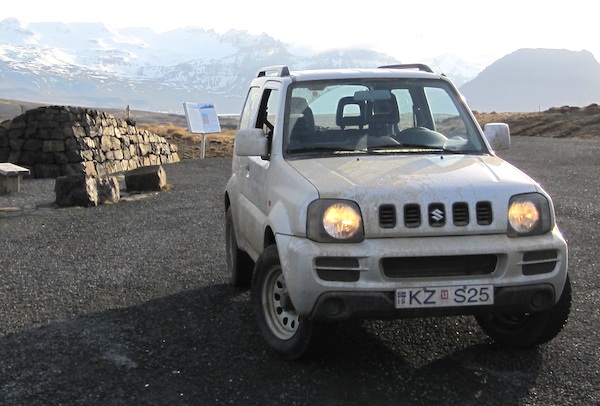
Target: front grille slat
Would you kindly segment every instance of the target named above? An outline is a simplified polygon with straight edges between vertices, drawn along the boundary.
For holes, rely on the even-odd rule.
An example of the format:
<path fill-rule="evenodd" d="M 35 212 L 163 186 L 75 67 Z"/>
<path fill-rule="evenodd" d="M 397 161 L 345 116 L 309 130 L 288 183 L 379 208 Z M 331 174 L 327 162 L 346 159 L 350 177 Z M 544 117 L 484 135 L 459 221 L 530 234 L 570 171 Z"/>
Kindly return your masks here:
<path fill-rule="evenodd" d="M 382 205 L 379 210 L 379 223 L 382 228 L 394 228 L 396 225 L 396 210 L 394 205 Z"/>
<path fill-rule="evenodd" d="M 415 228 L 421 226 L 421 210 L 419 204 L 408 204 L 404 206 L 404 223 L 407 228 Z"/>
<path fill-rule="evenodd" d="M 459 226 L 465 226 L 469 224 L 469 208 L 467 202 L 458 202 L 453 204 L 452 208 L 453 216 L 453 221 L 454 225 Z"/>
<path fill-rule="evenodd" d="M 555 250 L 541 250 L 539 251 L 531 251 L 524 253 L 523 258 L 523 262 L 532 262 L 539 261 L 539 262 L 552 260 L 556 260 L 558 257 L 558 252 Z"/>
<path fill-rule="evenodd" d="M 360 264 L 358 259 L 354 257 L 317 257 L 314 265 L 318 276 L 322 280 L 330 282 L 357 282 L 360 278 Z"/>
<path fill-rule="evenodd" d="M 315 267 L 320 268 L 333 268 L 337 269 L 340 268 L 344 269 L 353 268 L 359 268 L 359 262 L 357 258 L 353 257 L 319 257 L 315 259 Z"/>
<path fill-rule="evenodd" d="M 478 202 L 476 206 L 477 220 L 478 225 L 490 225 L 493 220 L 493 216 L 491 202 Z"/>
<path fill-rule="evenodd" d="M 553 261 L 551 262 L 546 262 L 526 264 L 523 265 L 522 268 L 523 275 L 529 276 L 536 275 L 544 274 L 552 272 L 556 268 L 557 262 Z"/>
<path fill-rule="evenodd" d="M 532 251 L 524 253 L 523 257 L 522 270 L 523 274 L 528 276 L 549 273 L 555 270 L 558 260 L 558 251 L 554 250 L 542 250 L 538 251 Z"/>

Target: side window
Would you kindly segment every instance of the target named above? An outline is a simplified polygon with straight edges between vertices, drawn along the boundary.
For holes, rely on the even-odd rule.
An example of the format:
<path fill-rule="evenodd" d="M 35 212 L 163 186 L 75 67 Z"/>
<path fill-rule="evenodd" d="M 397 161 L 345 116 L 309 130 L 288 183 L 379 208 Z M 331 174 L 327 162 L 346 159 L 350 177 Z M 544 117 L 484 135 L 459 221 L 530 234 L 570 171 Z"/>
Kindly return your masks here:
<path fill-rule="evenodd" d="M 274 89 L 265 89 L 258 114 L 258 120 L 256 124 L 256 128 L 262 128 L 268 139 L 268 149 L 270 154 L 278 111 L 279 107 L 278 91 Z M 268 157 L 263 157 L 263 159 L 268 159 Z"/>
<path fill-rule="evenodd" d="M 274 89 L 265 89 L 261 103 L 256 128 L 262 128 L 267 136 L 272 137 L 279 108 L 279 104 L 278 91 Z"/>
<path fill-rule="evenodd" d="M 427 87 L 425 91 L 431 113 L 433 117 L 437 131 L 444 133 L 448 137 L 458 136 L 465 137 L 467 136 L 467 129 L 456 106 L 450 98 L 445 90 L 440 88 L 431 88 Z"/>
<path fill-rule="evenodd" d="M 258 109 L 260 101 L 260 88 L 256 87 L 252 87 L 249 91 L 242 112 L 240 119 L 239 125 L 238 129 L 244 129 L 255 128 L 255 122 L 253 122 L 254 114 Z"/>

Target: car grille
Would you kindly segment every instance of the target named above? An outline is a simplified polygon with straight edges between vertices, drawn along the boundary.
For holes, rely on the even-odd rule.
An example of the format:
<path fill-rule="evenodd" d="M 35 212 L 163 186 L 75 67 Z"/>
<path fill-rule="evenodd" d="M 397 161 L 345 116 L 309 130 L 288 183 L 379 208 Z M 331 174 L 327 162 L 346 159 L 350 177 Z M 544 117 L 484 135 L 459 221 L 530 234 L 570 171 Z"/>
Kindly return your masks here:
<path fill-rule="evenodd" d="M 355 282 L 359 280 L 360 276 L 359 262 L 357 258 L 351 257 L 319 257 L 315 259 L 315 267 L 318 277 L 324 281 L 351 282 Z"/>
<path fill-rule="evenodd" d="M 469 211 L 468 204 L 463 202 L 453 203 L 452 214 L 453 212 L 453 221 L 454 225 L 459 226 L 465 226 L 469 224 L 470 217 L 469 216 Z"/>
<path fill-rule="evenodd" d="M 381 265 L 384 275 L 389 278 L 414 278 L 472 276 L 492 274 L 496 269 L 498 261 L 498 256 L 494 254 L 484 254 L 482 255 L 442 256 L 420 257 L 390 257 L 381 259 Z M 361 269 L 358 258 L 354 257 L 317 257 L 314 264 L 315 269 L 320 279 L 331 282 L 357 282 L 360 278 Z M 559 256 L 557 250 L 541 250 L 524 253 L 521 264 L 523 275 L 536 275 L 553 272 L 557 265 Z"/>
<path fill-rule="evenodd" d="M 537 275 L 552 272 L 556 267 L 558 260 L 558 252 L 555 250 L 543 250 L 539 251 L 534 251 L 523 253 L 522 271 L 524 275 Z"/>
<path fill-rule="evenodd" d="M 464 202 L 457 202 L 452 204 L 449 214 L 445 205 L 442 203 L 434 203 L 430 204 L 425 208 L 426 212 L 426 219 L 423 218 L 421 205 L 417 204 L 405 204 L 402 211 L 403 219 L 403 223 L 406 228 L 419 228 L 423 223 L 428 224 L 432 227 L 443 227 L 449 224 L 460 227 L 469 225 L 471 223 L 470 210 L 468 203 Z M 384 204 L 379 207 L 379 225 L 383 228 L 395 228 L 399 222 L 397 210 L 395 205 L 391 204 Z M 475 209 L 475 216 L 477 224 L 483 226 L 492 224 L 493 218 L 493 214 L 491 202 L 487 201 L 476 202 Z"/>
<path fill-rule="evenodd" d="M 493 219 L 491 203 L 486 201 L 487 202 L 478 202 L 476 206 L 477 220 L 478 225 L 489 225 L 492 223 Z"/>
<path fill-rule="evenodd" d="M 382 228 L 394 228 L 396 225 L 396 211 L 394 205 L 384 205 L 380 207 L 379 214 L 379 223 Z"/>
<path fill-rule="evenodd" d="M 406 227 L 411 228 L 415 228 L 421 226 L 421 210 L 419 204 L 408 204 L 404 206 L 404 223 Z"/>
<path fill-rule="evenodd" d="M 491 274 L 495 271 L 498 259 L 496 255 L 490 254 L 485 255 L 442 256 L 428 257 L 400 257 L 384 258 L 381 262 L 384 274 L 390 278 L 436 277 L 470 276 Z"/>

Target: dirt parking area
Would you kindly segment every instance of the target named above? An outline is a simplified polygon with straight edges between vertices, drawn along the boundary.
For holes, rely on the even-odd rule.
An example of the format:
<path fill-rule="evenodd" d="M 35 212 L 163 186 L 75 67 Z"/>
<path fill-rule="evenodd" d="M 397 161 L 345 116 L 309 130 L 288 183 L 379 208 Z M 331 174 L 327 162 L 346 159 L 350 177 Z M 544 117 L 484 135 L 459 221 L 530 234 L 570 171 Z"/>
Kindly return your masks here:
<path fill-rule="evenodd" d="M 596 405 L 600 400 L 599 358 L 600 285 L 597 249 L 600 242 L 600 141 L 515 137 L 510 151 L 502 155 L 536 179 L 553 195 L 559 224 L 569 243 L 573 299 L 572 315 L 564 331 L 550 343 L 534 349 L 514 351 L 491 344 L 471 317 L 459 317 L 342 323 L 323 344 L 323 352 L 304 362 L 286 362 L 267 349 L 255 327 L 248 292 L 227 285 L 224 245 L 223 191 L 231 169 L 230 158 L 190 159 L 164 167 L 172 189 L 136 200 L 90 208 L 55 209 L 43 204 L 53 196 L 40 196 L 30 209 L 0 214 L 0 405 L 200 405 L 221 404 L 248 405 L 435 405 L 538 405 L 563 404 Z M 33 188 L 50 195 L 52 190 L 45 182 L 24 182 L 23 187 L 34 197 Z"/>

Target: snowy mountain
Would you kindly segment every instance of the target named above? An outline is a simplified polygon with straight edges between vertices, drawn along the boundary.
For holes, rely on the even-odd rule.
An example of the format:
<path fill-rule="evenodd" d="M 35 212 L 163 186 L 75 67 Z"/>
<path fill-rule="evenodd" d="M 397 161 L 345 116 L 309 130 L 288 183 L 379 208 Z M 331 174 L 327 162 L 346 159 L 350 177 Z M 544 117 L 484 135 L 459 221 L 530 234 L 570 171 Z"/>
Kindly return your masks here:
<path fill-rule="evenodd" d="M 424 63 L 428 64 L 434 71 L 442 73 L 451 78 L 455 85 L 459 87 L 465 83 L 473 79 L 488 66 L 498 59 L 497 57 L 490 55 L 480 55 L 475 58 L 458 56 L 453 54 L 445 54 L 431 59 L 424 60 Z"/>
<path fill-rule="evenodd" d="M 133 109 L 181 113 L 183 101 L 213 102 L 221 114 L 239 113 L 250 80 L 261 67 L 278 64 L 287 64 L 293 69 L 339 67 L 369 67 L 399 63 L 394 57 L 369 50 L 347 49 L 306 56 L 293 55 L 285 44 L 265 34 L 251 36 L 248 32 L 232 30 L 222 35 L 210 30 L 192 27 L 157 33 L 148 28 L 117 29 L 101 23 L 23 23 L 13 18 L 0 20 L 0 98 L 23 100 L 34 102 L 104 108 L 122 108 L 129 104 Z M 485 67 L 444 56 L 432 63 L 435 70 L 437 65 L 460 85 L 476 76 Z"/>

